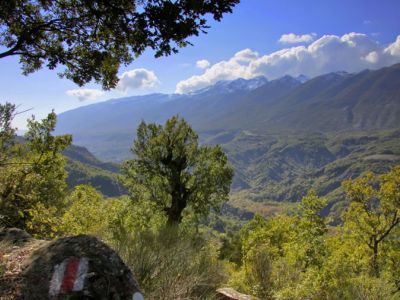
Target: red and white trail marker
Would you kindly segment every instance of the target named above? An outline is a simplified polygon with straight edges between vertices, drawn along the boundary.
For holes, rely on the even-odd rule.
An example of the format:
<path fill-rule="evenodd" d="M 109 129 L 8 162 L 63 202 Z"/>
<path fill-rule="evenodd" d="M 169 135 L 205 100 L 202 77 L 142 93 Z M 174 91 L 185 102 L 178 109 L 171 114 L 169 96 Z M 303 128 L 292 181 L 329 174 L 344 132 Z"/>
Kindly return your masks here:
<path fill-rule="evenodd" d="M 84 257 L 80 258 L 76 257 L 71 257 L 66 259 L 60 264 L 58 264 L 54 267 L 54 271 L 50 283 L 49 292 L 49 296 L 56 296 L 59 294 L 67 294 L 71 292 L 83 290 L 85 278 L 88 271 L 88 259 Z"/>

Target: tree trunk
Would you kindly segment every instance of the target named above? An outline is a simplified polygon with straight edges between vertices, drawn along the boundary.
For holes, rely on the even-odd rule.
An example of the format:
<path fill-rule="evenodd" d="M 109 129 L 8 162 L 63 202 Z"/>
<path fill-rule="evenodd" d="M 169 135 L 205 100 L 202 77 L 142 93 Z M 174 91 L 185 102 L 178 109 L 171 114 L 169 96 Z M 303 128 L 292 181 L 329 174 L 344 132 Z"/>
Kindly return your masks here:
<path fill-rule="evenodd" d="M 167 223 L 169 226 L 178 225 L 181 223 L 182 219 L 182 213 L 184 209 L 185 209 L 187 204 L 187 200 L 179 195 L 174 196 L 172 198 L 172 202 L 171 207 L 165 209 L 168 217 Z"/>
<path fill-rule="evenodd" d="M 378 256 L 378 248 L 379 242 L 375 239 L 374 238 L 373 245 L 373 249 L 372 247 L 373 253 L 373 255 L 371 261 L 371 275 L 375 277 L 379 277 L 379 273 Z"/>

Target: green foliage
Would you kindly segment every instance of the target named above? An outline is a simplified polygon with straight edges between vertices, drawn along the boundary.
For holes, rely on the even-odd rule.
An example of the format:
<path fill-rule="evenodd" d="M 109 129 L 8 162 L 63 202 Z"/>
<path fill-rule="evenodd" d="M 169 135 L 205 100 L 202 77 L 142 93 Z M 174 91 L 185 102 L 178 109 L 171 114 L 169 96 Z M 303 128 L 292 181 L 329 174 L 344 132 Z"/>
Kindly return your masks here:
<path fill-rule="evenodd" d="M 26 227 L 27 231 L 33 233 L 35 237 L 42 238 L 55 238 L 59 233 L 59 229 L 60 219 L 62 212 L 65 207 L 60 203 L 57 205 L 46 205 L 39 201 L 29 210 L 29 218 L 26 222 Z"/>
<path fill-rule="evenodd" d="M 89 234 L 99 236 L 104 229 L 103 227 L 107 225 L 106 220 L 107 212 L 105 202 L 102 195 L 92 187 L 87 185 L 82 185 L 75 187 L 74 191 L 69 196 L 67 202 L 67 208 L 61 219 L 60 230 L 65 235 L 70 235 Z"/>
<path fill-rule="evenodd" d="M 390 235 L 393 231 L 400 223 L 400 166 L 396 166 L 389 172 L 380 176 L 369 173 L 355 180 L 349 180 L 344 182 L 344 186 L 351 203 L 345 215 L 345 226 L 359 239 L 367 246 L 371 252 L 370 267 L 370 273 L 378 278 L 379 274 L 379 261 L 380 247 L 388 239 L 390 239 Z"/>
<path fill-rule="evenodd" d="M 293 241 L 295 236 L 294 232 L 298 221 L 296 217 L 284 216 L 279 216 L 266 220 L 261 217 L 256 215 L 249 223 L 244 226 L 240 232 L 242 256 L 242 260 L 240 268 L 232 274 L 229 284 L 249 294 L 256 295 L 265 299 L 271 299 L 274 285 L 277 285 L 280 278 L 275 276 L 276 272 L 276 262 L 279 261 L 288 254 L 289 245 Z"/>
<path fill-rule="evenodd" d="M 301 200 L 300 207 L 301 216 L 296 229 L 297 233 L 297 236 L 293 244 L 294 248 L 298 248 L 297 254 L 302 261 L 302 268 L 306 269 L 310 266 L 321 267 L 324 258 L 325 244 L 325 238 L 324 236 L 327 231 L 325 219 L 321 215 L 322 210 L 326 205 L 326 200 L 318 198 L 314 190 L 312 190 Z"/>
<path fill-rule="evenodd" d="M 52 214 L 60 211 L 64 204 L 66 188 L 65 180 L 66 174 L 64 167 L 65 161 L 60 152 L 66 148 L 71 142 L 71 137 L 67 135 L 63 136 L 54 136 L 50 133 L 54 130 L 56 123 L 56 116 L 54 112 L 49 114 L 46 118 L 39 122 L 34 119 L 28 120 L 28 130 L 24 140 L 17 140 L 14 134 L 15 130 L 9 126 L 11 120 L 15 113 L 15 106 L 9 104 L 1 105 L 1 136 L 0 192 L 0 200 L 1 222 L 4 226 L 24 229 L 31 233 L 43 236 L 50 236 L 54 234 L 54 221 Z"/>
<path fill-rule="evenodd" d="M 177 227 L 161 227 L 151 230 L 136 229 L 119 238 L 116 248 L 118 252 L 132 269 L 147 299 L 164 299 L 168 300 L 183 299 L 213 299 L 216 289 L 221 286 L 225 279 L 224 268 L 222 264 L 218 259 L 218 244 L 213 241 L 206 241 L 196 233 L 184 231 Z"/>
<path fill-rule="evenodd" d="M 165 216 L 154 209 L 154 204 L 150 202 L 133 203 L 128 197 L 112 198 L 104 198 L 103 195 L 90 185 L 79 185 L 68 195 L 65 207 L 62 216 L 58 218 L 55 226 L 57 229 L 57 234 L 66 236 L 84 234 L 94 235 L 118 247 L 123 247 L 128 232 L 140 232 L 146 230 L 152 230 L 158 228 L 160 224 L 165 223 Z"/>
<path fill-rule="evenodd" d="M 356 178 L 368 170 L 378 173 L 385 173 L 393 166 L 400 163 L 400 134 L 399 130 L 376 132 L 357 132 L 317 135 L 287 133 L 283 136 L 279 133 L 263 134 L 256 132 L 250 135 L 243 132 L 232 132 L 232 138 L 222 146 L 235 169 L 235 176 L 233 180 L 231 202 L 234 207 L 243 209 L 236 214 L 239 218 L 245 212 L 258 213 L 266 217 L 278 211 L 277 203 L 287 207 L 287 202 L 298 203 L 308 190 L 313 189 L 327 200 L 328 204 L 323 211 L 323 215 L 330 214 L 329 224 L 340 224 L 341 216 L 349 204 L 345 200 L 345 193 L 341 183 L 346 178 Z M 211 144 L 214 140 L 212 136 L 204 141 Z"/>
<path fill-rule="evenodd" d="M 242 263 L 232 270 L 229 284 L 246 293 L 267 299 L 398 299 L 400 295 L 400 283 L 398 271 L 400 264 L 399 221 L 400 165 L 381 175 L 368 173 L 354 180 L 346 180 L 343 184 L 351 203 L 344 217 L 344 225 L 336 227 L 327 227 L 325 218 L 320 215 L 326 204 L 326 200 L 319 198 L 313 189 L 302 199 L 296 214 L 274 216 L 266 220 L 258 216 L 243 227 L 240 233 L 242 254 Z"/>
<path fill-rule="evenodd" d="M 165 223 L 165 215 L 154 208 L 155 204 L 149 201 L 133 202 L 127 197 L 122 197 L 111 203 L 108 210 L 113 212 L 109 214 L 108 223 L 108 233 L 107 238 L 117 249 L 122 249 L 128 246 L 129 239 L 126 239 L 128 235 L 134 235 L 141 232 L 148 231 L 156 232 L 161 225 Z"/>
<path fill-rule="evenodd" d="M 15 114 L 15 105 L 9 103 L 4 104 L 0 106 L 0 166 L 3 166 L 11 157 L 13 153 L 11 149 L 14 143 L 15 129 L 10 125 L 13 119 Z"/>
<path fill-rule="evenodd" d="M 220 204 L 228 199 L 228 195 L 233 174 L 233 170 L 228 163 L 227 158 L 220 146 L 198 146 L 198 136 L 185 120 L 174 117 L 166 121 L 164 126 L 142 122 L 138 128 L 137 135 L 132 151 L 136 157 L 123 165 L 124 182 L 134 200 L 154 202 L 167 215 L 169 224 L 177 224 L 181 222 L 183 212 L 187 208 L 197 215 L 207 215 L 211 207 L 216 208 Z"/>
<path fill-rule="evenodd" d="M 154 49 L 156 57 L 176 53 L 178 49 L 191 43 L 186 38 L 198 34 L 208 28 L 205 15 L 210 13 L 216 21 L 220 21 L 224 13 L 230 12 L 239 0 L 158 1 L 154 0 L 144 1 L 137 0 L 112 2 L 100 1 L 65 0 L 61 1 L 50 0 L 44 1 L 22 0 L 12 0 L 4 3 L 0 12 L 0 45 L 4 48 L 4 52 L 0 53 L 0 58 L 19 54 L 24 74 L 31 73 L 41 68 L 44 64 L 50 69 L 54 69 L 59 65 L 64 65 L 67 69 L 60 74 L 80 85 L 86 84 L 92 80 L 102 83 L 104 89 L 114 88 L 118 81 L 117 73 L 121 64 L 129 64 L 148 47 Z"/>

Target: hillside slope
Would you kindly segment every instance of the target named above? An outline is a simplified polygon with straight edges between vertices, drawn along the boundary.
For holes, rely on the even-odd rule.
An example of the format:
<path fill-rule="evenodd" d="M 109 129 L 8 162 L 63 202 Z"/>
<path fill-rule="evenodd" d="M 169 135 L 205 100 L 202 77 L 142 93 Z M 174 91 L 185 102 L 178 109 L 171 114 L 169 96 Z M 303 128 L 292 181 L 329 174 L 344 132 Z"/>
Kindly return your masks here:
<path fill-rule="evenodd" d="M 72 188 L 77 185 L 84 184 L 90 184 L 104 195 L 110 197 L 117 197 L 126 194 L 126 189 L 122 186 L 118 180 L 119 166 L 113 163 L 104 163 L 99 160 L 85 148 L 72 145 L 63 152 L 67 159 L 66 169 L 68 173 L 67 182 L 68 186 Z"/>
<path fill-rule="evenodd" d="M 235 168 L 235 176 L 232 188 L 236 203 L 252 201 L 267 204 L 279 202 L 297 202 L 312 188 L 316 190 L 319 195 L 327 198 L 330 203 L 326 211 L 332 210 L 337 217 L 345 206 L 341 182 L 346 179 L 355 178 L 364 172 L 371 171 L 378 173 L 386 172 L 393 166 L 400 164 L 400 130 L 392 130 L 388 131 L 362 132 L 324 134 L 281 134 L 259 135 L 248 131 L 236 133 L 230 141 L 221 144 Z"/>
<path fill-rule="evenodd" d="M 250 80 L 239 79 L 231 82 L 224 81 L 189 95 L 169 95 L 157 94 L 117 99 L 91 105 L 60 114 L 57 133 L 73 133 L 75 143 L 86 147 L 102 160 L 122 161 L 131 157 L 130 151 L 137 125 L 141 121 L 162 123 L 173 115 L 178 114 L 186 118 L 199 134 L 201 143 L 222 145 L 235 169 L 232 200 L 236 203 L 257 203 L 296 202 L 311 188 L 315 188 L 319 194 L 329 199 L 331 209 L 339 214 L 343 207 L 341 181 L 347 178 L 353 178 L 368 170 L 382 173 L 400 161 L 400 64 L 374 71 L 365 71 L 355 74 L 339 72 L 322 75 L 304 82 L 288 76 L 272 81 L 261 78 Z M 74 161 L 69 163 L 69 170 L 74 180 L 69 183 L 91 182 L 100 189 L 103 184 L 108 185 L 109 195 L 118 195 L 122 190 L 115 180 L 116 165 L 102 163 L 81 149 L 75 147 Z"/>
<path fill-rule="evenodd" d="M 121 161 L 129 156 L 129 149 L 132 144 L 136 129 L 140 121 L 163 123 L 166 119 L 178 114 L 188 120 L 203 139 L 228 130 L 251 130 L 261 134 L 269 132 L 295 131 L 308 132 L 356 131 L 392 129 L 400 127 L 400 64 L 373 71 L 367 70 L 356 74 L 340 73 L 332 73 L 316 77 L 303 83 L 298 79 L 287 76 L 271 81 L 257 79 L 251 80 L 240 79 L 230 82 L 220 82 L 215 85 L 188 95 L 174 95 L 156 94 L 116 99 L 79 108 L 60 114 L 56 133 L 71 133 L 74 137 L 74 143 L 84 146 L 101 159 L 108 161 Z"/>

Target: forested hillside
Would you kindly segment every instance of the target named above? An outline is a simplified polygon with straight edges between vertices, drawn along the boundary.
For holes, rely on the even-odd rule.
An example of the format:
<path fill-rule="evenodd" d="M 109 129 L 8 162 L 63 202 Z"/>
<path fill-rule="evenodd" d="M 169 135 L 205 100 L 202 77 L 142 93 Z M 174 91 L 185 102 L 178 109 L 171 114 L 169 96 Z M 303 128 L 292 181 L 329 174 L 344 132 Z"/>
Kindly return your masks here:
<path fill-rule="evenodd" d="M 66 169 L 68 176 L 66 180 L 68 185 L 71 189 L 77 185 L 88 184 L 94 187 L 104 195 L 110 197 L 120 196 L 126 194 L 127 192 L 120 182 L 118 178 L 120 171 L 120 166 L 114 163 L 106 163 L 102 162 L 95 157 L 86 148 L 72 145 L 62 152 L 67 158 Z"/>
<path fill-rule="evenodd" d="M 347 178 L 354 178 L 368 170 L 381 173 L 400 162 L 399 124 L 400 116 L 400 64 L 374 71 L 367 70 L 356 74 L 340 72 L 323 75 L 308 80 L 286 76 L 269 82 L 264 76 L 248 80 L 222 81 L 214 85 L 186 95 L 171 95 L 157 94 L 112 100 L 80 108 L 60 114 L 57 132 L 72 133 L 76 144 L 85 146 L 102 160 L 112 160 L 120 162 L 130 157 L 129 151 L 134 140 L 136 127 L 141 120 L 161 122 L 176 114 L 186 117 L 199 132 L 201 144 L 221 144 L 235 170 L 235 174 L 232 186 L 232 199 L 236 206 L 252 213 L 260 211 L 260 205 L 247 205 L 256 202 L 270 206 L 275 202 L 298 202 L 310 188 L 315 188 L 319 195 L 326 196 L 330 202 L 324 213 L 332 211 L 336 218 L 345 206 L 340 182 Z M 106 195 L 114 196 L 123 191 L 115 181 L 116 165 L 102 163 L 89 155 L 81 148 L 72 148 L 76 151 L 65 152 L 71 159 L 68 165 L 70 185 L 90 181 Z"/>
<path fill-rule="evenodd" d="M 257 134 L 250 131 L 227 131 L 205 139 L 204 143 L 210 145 L 221 144 L 234 168 L 235 173 L 231 191 L 231 203 L 224 209 L 225 213 L 238 217 L 246 216 L 249 218 L 256 213 L 268 215 L 276 210 L 272 208 L 279 202 L 298 202 L 313 187 L 319 195 L 327 197 L 329 202 L 323 213 L 337 218 L 346 206 L 341 183 L 345 179 L 359 177 L 363 172 L 370 171 L 382 173 L 388 170 L 395 165 L 400 164 L 400 130 L 395 130 L 388 131 L 316 134 L 297 134 L 287 131 L 285 135 L 275 133 L 266 135 Z M 80 184 L 90 184 L 107 196 L 111 197 L 126 194 L 126 190 L 118 180 L 119 166 L 113 163 L 102 163 L 85 148 L 71 145 L 64 153 L 68 158 L 66 167 L 68 172 L 67 181 L 70 187 Z"/>
<path fill-rule="evenodd" d="M 341 183 L 344 179 L 355 178 L 367 171 L 372 171 L 381 173 L 400 163 L 400 133 L 397 129 L 391 131 L 318 134 L 297 134 L 288 132 L 284 135 L 280 134 L 259 135 L 248 131 L 242 131 L 235 133 L 227 132 L 206 141 L 210 143 L 221 143 L 235 168 L 235 178 L 232 186 L 235 202 L 240 203 L 239 199 L 243 199 L 261 203 L 280 202 L 284 201 L 297 202 L 305 195 L 310 188 L 314 188 L 320 196 L 326 196 L 329 201 L 325 213 L 331 210 L 338 217 L 345 205 Z M 247 207 L 255 213 L 259 208 L 254 209 Z"/>

